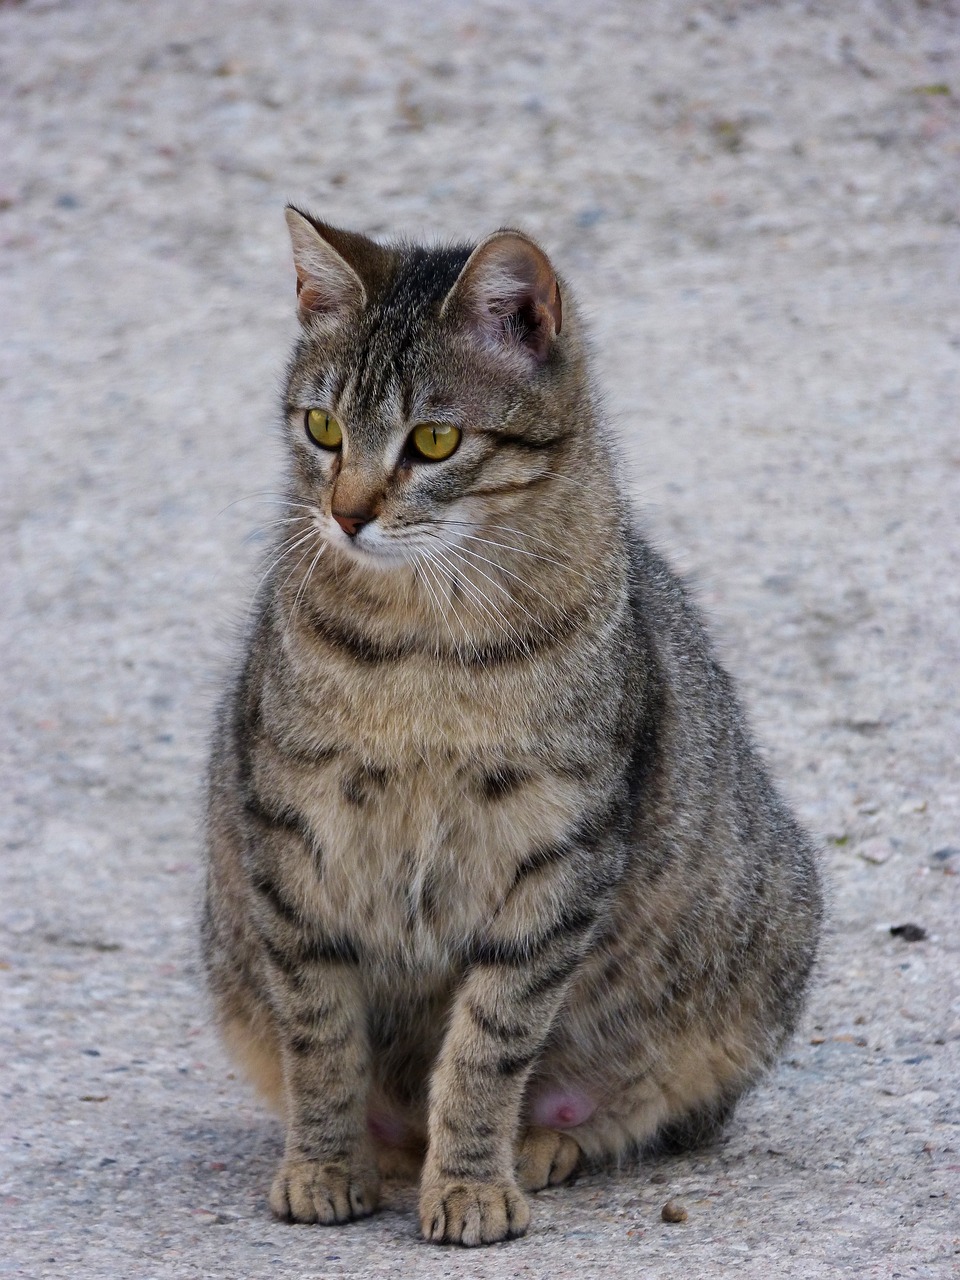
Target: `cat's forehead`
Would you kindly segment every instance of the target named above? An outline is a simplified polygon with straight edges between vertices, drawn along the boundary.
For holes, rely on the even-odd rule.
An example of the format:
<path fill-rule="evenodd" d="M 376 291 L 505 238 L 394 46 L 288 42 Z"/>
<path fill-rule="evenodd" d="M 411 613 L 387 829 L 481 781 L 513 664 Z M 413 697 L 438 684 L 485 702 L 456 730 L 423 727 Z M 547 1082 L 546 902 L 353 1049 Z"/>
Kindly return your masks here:
<path fill-rule="evenodd" d="M 370 299 L 359 319 L 356 344 L 357 370 L 356 386 L 359 397 L 366 396 L 368 388 L 375 393 L 391 372 L 401 376 L 415 371 L 420 360 L 428 354 L 434 338 L 441 308 L 470 254 L 469 246 L 428 249 L 411 246 L 395 250 L 392 272 Z"/>
<path fill-rule="evenodd" d="M 396 251 L 393 272 L 356 320 L 347 340 L 342 344 L 334 378 L 338 406 L 358 424 L 366 424 L 371 432 L 424 414 L 450 399 L 445 388 L 450 372 L 444 357 L 439 311 L 470 253 L 469 246 L 433 249 L 403 248 Z"/>
<path fill-rule="evenodd" d="M 392 360 L 387 352 L 372 351 L 353 368 L 339 389 L 336 398 L 336 411 L 351 428 L 355 440 L 379 448 L 398 428 L 405 430 L 410 422 L 439 418 L 446 420 L 459 419 L 458 404 L 464 398 L 448 385 L 442 367 L 421 352 L 415 354 L 407 352 L 404 359 Z"/>
<path fill-rule="evenodd" d="M 377 303 L 395 319 L 410 309 L 438 308 L 452 288 L 469 257 L 472 249 L 471 245 L 456 245 L 427 247 L 400 244 L 393 249 L 393 269 L 376 299 Z"/>

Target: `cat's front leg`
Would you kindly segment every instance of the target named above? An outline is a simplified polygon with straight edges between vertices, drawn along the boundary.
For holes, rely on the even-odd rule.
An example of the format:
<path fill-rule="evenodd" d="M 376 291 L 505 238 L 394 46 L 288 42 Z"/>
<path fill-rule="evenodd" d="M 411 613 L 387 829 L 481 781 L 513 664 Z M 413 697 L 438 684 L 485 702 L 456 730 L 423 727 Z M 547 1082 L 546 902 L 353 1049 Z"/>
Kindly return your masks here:
<path fill-rule="evenodd" d="M 420 1215 L 423 1237 L 436 1243 L 485 1244 L 524 1234 L 531 1214 L 515 1175 L 516 1145 L 524 1087 L 572 978 L 594 924 L 595 913 L 574 907 L 537 937 L 484 944 L 477 952 L 455 1002 L 453 1014 L 431 1083 L 428 1150 L 421 1182 Z"/>
<path fill-rule="evenodd" d="M 271 1188 L 270 1205 L 277 1217 L 287 1220 L 336 1224 L 371 1214 L 377 1206 L 379 1177 L 373 1148 L 367 1131 L 366 1116 L 370 1057 L 363 995 L 356 974 L 345 964 L 326 964 L 298 974 L 285 984 L 279 1017 L 286 1106 L 287 1129 L 284 1157 Z"/>

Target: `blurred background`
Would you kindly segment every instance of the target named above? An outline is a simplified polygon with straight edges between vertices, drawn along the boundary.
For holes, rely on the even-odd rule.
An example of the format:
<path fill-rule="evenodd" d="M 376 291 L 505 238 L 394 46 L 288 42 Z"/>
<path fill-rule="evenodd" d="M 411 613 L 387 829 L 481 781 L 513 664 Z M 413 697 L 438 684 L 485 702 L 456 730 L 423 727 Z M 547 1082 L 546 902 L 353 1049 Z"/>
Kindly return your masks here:
<path fill-rule="evenodd" d="M 278 1138 L 212 1044 L 192 955 L 201 787 L 209 723 L 271 532 L 283 466 L 274 425 L 284 362 L 294 334 L 294 281 L 282 211 L 286 199 L 373 236 L 464 240 L 515 224 L 536 235 L 575 291 L 592 331 L 597 381 L 646 530 L 693 583 L 779 777 L 826 850 L 834 907 L 819 985 L 795 1056 L 749 1104 L 714 1162 L 670 1165 L 670 1180 L 702 1207 L 685 1230 L 706 1276 L 733 1262 L 760 1276 L 787 1274 L 787 1239 L 813 1277 L 878 1256 L 943 1271 L 958 1163 L 954 1079 L 958 1052 L 956 872 L 960 870 L 960 627 L 960 293 L 960 9 L 948 0 L 864 0 L 848 3 L 663 0 L 537 3 L 217 3 L 0 3 L 0 638 L 3 705 L 0 926 L 11 1172 L 0 1188 L 24 1233 L 12 1274 L 99 1274 L 148 1250 L 160 1275 L 178 1275 L 186 1252 L 216 1275 L 221 1248 L 201 1225 L 225 1225 L 247 1276 L 269 1272 L 269 1243 L 310 1254 L 308 1242 L 269 1223 L 262 1197 Z M 535 1263 L 566 1266 L 572 1231 L 591 1260 L 638 1241 L 661 1258 L 658 1188 L 623 1177 L 539 1200 Z M 363 1249 L 416 1248 L 403 1197 L 400 1213 L 338 1235 L 336 1268 L 388 1266 Z M 441 1274 L 443 1255 L 415 1253 L 422 1275 Z M 764 1219 L 736 1208 L 762 1184 Z M 889 927 L 917 922 L 928 937 L 911 945 Z"/>

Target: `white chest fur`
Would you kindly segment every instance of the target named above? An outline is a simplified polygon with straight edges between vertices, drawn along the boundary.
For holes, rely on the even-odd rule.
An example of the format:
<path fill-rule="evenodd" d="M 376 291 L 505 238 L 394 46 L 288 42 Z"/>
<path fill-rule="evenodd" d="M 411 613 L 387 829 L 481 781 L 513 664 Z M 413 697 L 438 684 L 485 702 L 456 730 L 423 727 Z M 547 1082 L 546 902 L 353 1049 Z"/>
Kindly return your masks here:
<path fill-rule="evenodd" d="M 514 882 L 517 866 L 535 850 L 560 842 L 583 809 L 583 782 L 544 765 L 545 703 L 560 717 L 564 708 L 544 693 L 557 691 L 557 665 L 526 662 L 469 670 L 425 656 L 412 661 L 364 666 L 337 653 L 300 645 L 287 652 L 289 667 L 265 673 L 264 737 L 254 768 L 261 794 L 273 795 L 302 816 L 314 840 L 313 862 L 286 870 L 297 879 L 300 901 L 330 930 L 349 935 L 385 957 L 405 957 L 420 965 L 440 963 L 491 918 Z M 304 759 L 306 742 L 315 750 L 316 762 Z"/>
<path fill-rule="evenodd" d="M 403 955 L 419 964 L 439 963 L 492 916 L 513 882 L 517 865 L 535 849 L 560 840 L 576 816 L 580 789 L 545 772 L 478 773 L 475 765 L 456 758 L 425 755 L 402 769 L 378 770 L 349 757 L 336 759 L 316 774 L 312 786 L 299 786 L 297 804 L 315 837 L 319 854 L 313 900 L 327 927 L 357 938 L 384 955 Z M 497 795 L 497 781 L 507 777 L 510 788 Z"/>

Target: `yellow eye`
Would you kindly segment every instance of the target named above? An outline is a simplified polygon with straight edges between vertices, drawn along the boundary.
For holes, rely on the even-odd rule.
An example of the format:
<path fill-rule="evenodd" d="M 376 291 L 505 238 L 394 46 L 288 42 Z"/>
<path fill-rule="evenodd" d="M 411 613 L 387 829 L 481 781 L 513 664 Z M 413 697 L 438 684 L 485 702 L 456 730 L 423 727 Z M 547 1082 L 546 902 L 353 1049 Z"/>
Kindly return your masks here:
<path fill-rule="evenodd" d="M 451 456 L 456 449 L 461 439 L 461 432 L 458 427 L 442 423 L 424 423 L 415 427 L 410 437 L 410 442 L 414 451 L 424 458 L 433 461 L 443 460 Z"/>
<path fill-rule="evenodd" d="M 308 409 L 305 415 L 305 424 L 307 433 L 312 442 L 326 449 L 334 450 L 341 447 L 343 436 L 341 427 L 337 420 L 323 410 L 317 409 Z"/>

